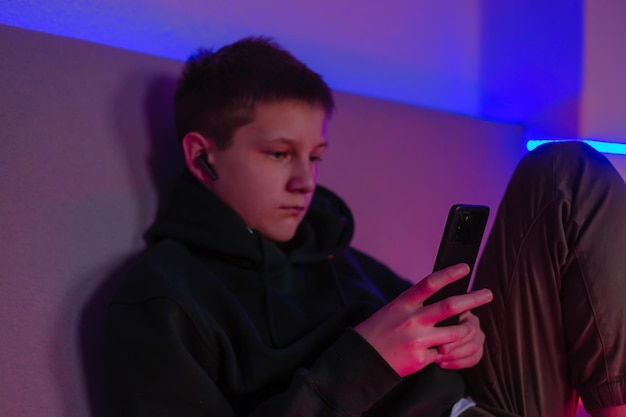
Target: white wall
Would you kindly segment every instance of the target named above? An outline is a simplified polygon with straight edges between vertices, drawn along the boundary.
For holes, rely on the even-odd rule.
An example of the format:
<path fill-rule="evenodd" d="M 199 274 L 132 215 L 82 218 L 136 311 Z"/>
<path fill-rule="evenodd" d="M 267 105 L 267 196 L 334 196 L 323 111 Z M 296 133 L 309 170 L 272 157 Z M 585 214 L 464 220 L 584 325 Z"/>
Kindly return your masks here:
<path fill-rule="evenodd" d="M 0 23 L 82 39 L 179 60 L 185 60 L 192 50 L 200 46 L 220 46 L 248 35 L 271 35 L 328 80 L 333 89 L 468 114 L 476 114 L 480 103 L 480 1 L 439 0 L 398 0 L 390 1 L 328 0 L 306 1 L 277 0 L 256 2 L 244 0 L 137 0 L 106 0 L 94 2 L 71 2 L 67 0 L 22 0 L 3 3 L 0 9 Z"/>
<path fill-rule="evenodd" d="M 582 90 L 581 113 L 579 132 L 579 137 L 594 138 L 615 141 L 626 142 L 626 41 L 626 3 L 622 0 L 588 0 L 585 4 L 585 37 L 583 61 L 584 75 Z M 610 156 L 611 161 L 626 179 L 626 156 Z"/>
<path fill-rule="evenodd" d="M 552 137 L 575 137 L 577 133 L 579 105 L 582 73 L 581 58 L 583 11 L 583 0 L 555 0 L 551 1 L 535 0 L 514 1 L 482 0 L 481 5 L 481 117 L 522 122 L 527 126 L 527 136 L 531 138 Z"/>

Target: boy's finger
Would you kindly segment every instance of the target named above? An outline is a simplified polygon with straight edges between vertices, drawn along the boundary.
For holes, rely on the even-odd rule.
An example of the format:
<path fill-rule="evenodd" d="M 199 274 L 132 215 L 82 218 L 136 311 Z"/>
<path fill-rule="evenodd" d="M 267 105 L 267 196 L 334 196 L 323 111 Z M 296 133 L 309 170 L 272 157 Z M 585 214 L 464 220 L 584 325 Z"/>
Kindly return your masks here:
<path fill-rule="evenodd" d="M 470 272 L 469 266 L 466 264 L 457 264 L 432 273 L 428 276 L 404 292 L 401 297 L 405 298 L 412 304 L 421 304 L 432 295 L 447 285 L 464 277 Z"/>
<path fill-rule="evenodd" d="M 487 289 L 480 289 L 482 290 L 473 291 L 469 293 L 448 298 L 427 306 L 422 307 L 421 312 L 422 319 L 424 324 L 435 324 L 450 317 L 463 313 L 472 309 L 488 303 L 492 301 L 493 295 L 491 291 Z"/>

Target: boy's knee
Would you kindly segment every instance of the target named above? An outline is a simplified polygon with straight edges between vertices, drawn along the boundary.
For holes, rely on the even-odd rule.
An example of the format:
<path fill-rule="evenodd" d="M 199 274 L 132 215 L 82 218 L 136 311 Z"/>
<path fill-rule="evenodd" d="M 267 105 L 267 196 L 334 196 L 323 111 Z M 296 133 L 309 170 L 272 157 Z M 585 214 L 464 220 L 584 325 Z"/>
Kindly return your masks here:
<path fill-rule="evenodd" d="M 566 160 L 572 162 L 590 159 L 593 160 L 600 158 L 601 159 L 605 159 L 603 155 L 589 145 L 581 141 L 564 141 L 562 142 L 553 142 L 542 145 L 527 154 L 527 158 L 532 159 L 544 159 L 547 161 L 551 161 Z"/>
<path fill-rule="evenodd" d="M 569 158 L 598 160 L 596 159 L 606 160 L 605 156 L 590 145 L 582 141 L 566 141 L 564 142 L 556 142 L 552 143 L 551 151 L 557 154 L 562 154 Z"/>
<path fill-rule="evenodd" d="M 524 156 L 516 168 L 506 192 L 516 194 L 515 201 L 532 196 L 542 195 L 551 198 L 557 195 L 566 195 L 570 198 L 581 193 L 602 193 L 607 190 L 617 190 L 619 194 L 626 194 L 624 182 L 620 175 L 606 157 L 586 143 L 577 141 L 547 143 L 538 147 Z"/>
<path fill-rule="evenodd" d="M 529 164 L 533 170 L 549 169 L 556 177 L 560 173 L 575 173 L 579 174 L 583 173 L 603 176 L 609 172 L 614 177 L 615 169 L 606 157 L 591 146 L 581 141 L 565 141 L 548 143 L 540 146 L 526 155 L 520 164 Z"/>

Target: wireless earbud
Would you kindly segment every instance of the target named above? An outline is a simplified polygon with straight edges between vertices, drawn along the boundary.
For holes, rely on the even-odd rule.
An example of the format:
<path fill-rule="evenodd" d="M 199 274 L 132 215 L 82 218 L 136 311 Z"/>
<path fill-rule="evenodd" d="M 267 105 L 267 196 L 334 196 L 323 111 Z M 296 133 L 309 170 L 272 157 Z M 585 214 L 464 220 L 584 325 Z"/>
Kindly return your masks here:
<path fill-rule="evenodd" d="M 202 154 L 195 158 L 194 161 L 195 165 L 201 170 L 212 180 L 217 180 L 218 176 L 215 170 L 212 165 L 208 162 L 206 154 Z"/>

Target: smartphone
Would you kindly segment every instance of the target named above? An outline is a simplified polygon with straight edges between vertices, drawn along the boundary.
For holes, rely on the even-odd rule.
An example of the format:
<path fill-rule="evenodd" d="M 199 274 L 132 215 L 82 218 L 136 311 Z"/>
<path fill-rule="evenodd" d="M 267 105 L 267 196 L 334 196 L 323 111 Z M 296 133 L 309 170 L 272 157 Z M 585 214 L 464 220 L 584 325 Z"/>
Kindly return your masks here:
<path fill-rule="evenodd" d="M 489 207 L 480 205 L 455 204 L 450 209 L 438 251 L 433 271 L 437 271 L 449 266 L 460 263 L 465 263 L 471 268 L 468 275 L 444 287 L 427 299 L 424 304 L 431 304 L 452 296 L 463 294 L 467 292 L 489 214 Z M 458 315 L 439 322 L 437 326 L 449 325 L 458 323 Z"/>

